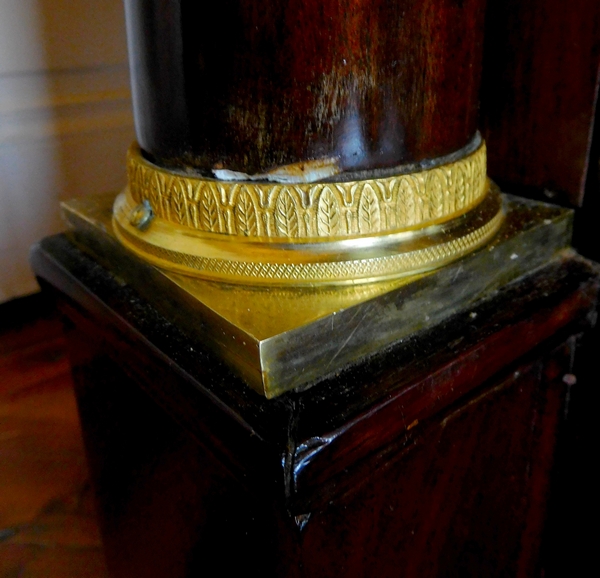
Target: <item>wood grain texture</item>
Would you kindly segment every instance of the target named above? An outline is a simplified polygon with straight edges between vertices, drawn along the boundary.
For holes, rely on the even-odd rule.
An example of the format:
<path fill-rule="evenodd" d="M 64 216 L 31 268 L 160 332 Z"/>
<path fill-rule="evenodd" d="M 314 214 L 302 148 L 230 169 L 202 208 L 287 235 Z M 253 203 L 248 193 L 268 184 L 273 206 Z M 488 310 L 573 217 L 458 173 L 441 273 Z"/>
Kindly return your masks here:
<path fill-rule="evenodd" d="M 275 167 L 320 158 L 337 158 L 343 171 L 384 168 L 452 153 L 466 145 L 475 134 L 482 49 L 483 0 L 400 0 L 392 3 L 385 0 L 294 0 L 283 3 L 273 0 L 226 0 L 210 3 L 187 0 L 126 0 L 133 83 L 133 92 L 138 138 L 143 150 L 159 163 L 168 166 L 188 165 L 206 171 L 216 167 L 258 174 Z"/>
<path fill-rule="evenodd" d="M 303 572 L 298 575 L 319 578 L 342 576 L 346 577 L 395 576 L 418 578 L 445 576 L 534 576 L 539 574 L 538 552 L 556 433 L 565 390 L 560 378 L 569 365 L 570 348 L 567 344 L 543 360 L 520 366 L 487 383 L 484 390 L 430 420 L 416 425 L 381 457 L 377 468 L 363 467 L 360 477 L 362 483 L 349 494 L 329 502 L 327 507 L 311 516 L 305 528 L 300 558 Z"/>
<path fill-rule="evenodd" d="M 488 162 L 490 176 L 507 190 L 520 190 L 531 196 L 540 196 L 546 188 L 555 200 L 574 206 L 581 206 L 585 188 L 598 89 L 600 58 L 600 4 L 594 0 L 575 0 L 571 2 L 556 0 L 488 0 L 487 9 L 481 103 L 483 132 L 489 147 Z"/>

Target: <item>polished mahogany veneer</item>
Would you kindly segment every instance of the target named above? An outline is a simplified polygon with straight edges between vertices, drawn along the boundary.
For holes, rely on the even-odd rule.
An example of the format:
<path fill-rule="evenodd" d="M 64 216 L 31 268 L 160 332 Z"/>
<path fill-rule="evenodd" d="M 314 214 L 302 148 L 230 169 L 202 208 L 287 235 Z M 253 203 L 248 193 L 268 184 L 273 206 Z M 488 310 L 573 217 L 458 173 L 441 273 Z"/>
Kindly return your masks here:
<path fill-rule="evenodd" d="M 138 139 L 143 150 L 154 161 L 166 167 L 192 167 L 207 175 L 215 167 L 255 174 L 278 167 L 316 159 L 331 159 L 345 172 L 388 168 L 450 154 L 469 144 L 476 132 L 484 8 L 483 0 L 289 0 L 222 0 L 213 3 L 194 0 L 126 0 L 135 114 Z"/>

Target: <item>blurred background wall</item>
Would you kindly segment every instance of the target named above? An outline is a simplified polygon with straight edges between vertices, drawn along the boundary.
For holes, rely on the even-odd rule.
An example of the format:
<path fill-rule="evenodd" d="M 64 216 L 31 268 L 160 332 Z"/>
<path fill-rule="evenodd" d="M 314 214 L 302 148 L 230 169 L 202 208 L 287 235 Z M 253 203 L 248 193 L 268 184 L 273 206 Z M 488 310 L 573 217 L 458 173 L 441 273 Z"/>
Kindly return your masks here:
<path fill-rule="evenodd" d="M 125 185 L 125 152 L 134 135 L 130 98 L 124 18 L 122 0 L 0 0 L 0 302 L 37 291 L 37 285 L 28 265 L 29 247 L 43 237 L 63 230 L 59 212 L 59 200 L 72 197 L 119 189 Z"/>

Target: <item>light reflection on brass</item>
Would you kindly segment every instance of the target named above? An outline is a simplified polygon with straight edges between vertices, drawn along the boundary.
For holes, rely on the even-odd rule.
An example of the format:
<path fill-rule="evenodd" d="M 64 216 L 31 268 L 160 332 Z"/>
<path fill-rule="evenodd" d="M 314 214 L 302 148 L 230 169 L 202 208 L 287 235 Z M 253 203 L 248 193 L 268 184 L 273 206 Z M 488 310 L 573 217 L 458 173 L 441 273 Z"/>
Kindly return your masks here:
<path fill-rule="evenodd" d="M 253 239 L 230 235 L 203 233 L 155 218 L 147 232 L 141 232 L 129 223 L 127 216 L 131 209 L 124 194 L 115 202 L 115 232 L 123 244 L 155 265 L 179 272 L 224 282 L 277 285 L 303 285 L 360 283 L 384 280 L 427 271 L 449 263 L 481 246 L 495 234 L 503 220 L 500 197 L 496 191 L 490 191 L 483 201 L 469 212 L 447 222 L 400 232 L 353 238 L 339 238 L 324 242 L 314 242 L 308 239 L 287 244 L 274 239 Z"/>

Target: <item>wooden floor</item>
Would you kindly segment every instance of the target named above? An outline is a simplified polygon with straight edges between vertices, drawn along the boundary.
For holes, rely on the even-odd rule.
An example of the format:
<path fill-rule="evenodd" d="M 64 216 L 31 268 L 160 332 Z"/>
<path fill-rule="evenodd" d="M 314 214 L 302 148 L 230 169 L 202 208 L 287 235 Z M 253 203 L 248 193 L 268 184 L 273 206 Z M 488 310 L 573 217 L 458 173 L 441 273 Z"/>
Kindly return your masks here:
<path fill-rule="evenodd" d="M 47 306 L 32 298 L 0 306 L 0 578 L 20 578 L 107 577 L 83 448 L 78 417 L 60 322 Z"/>

